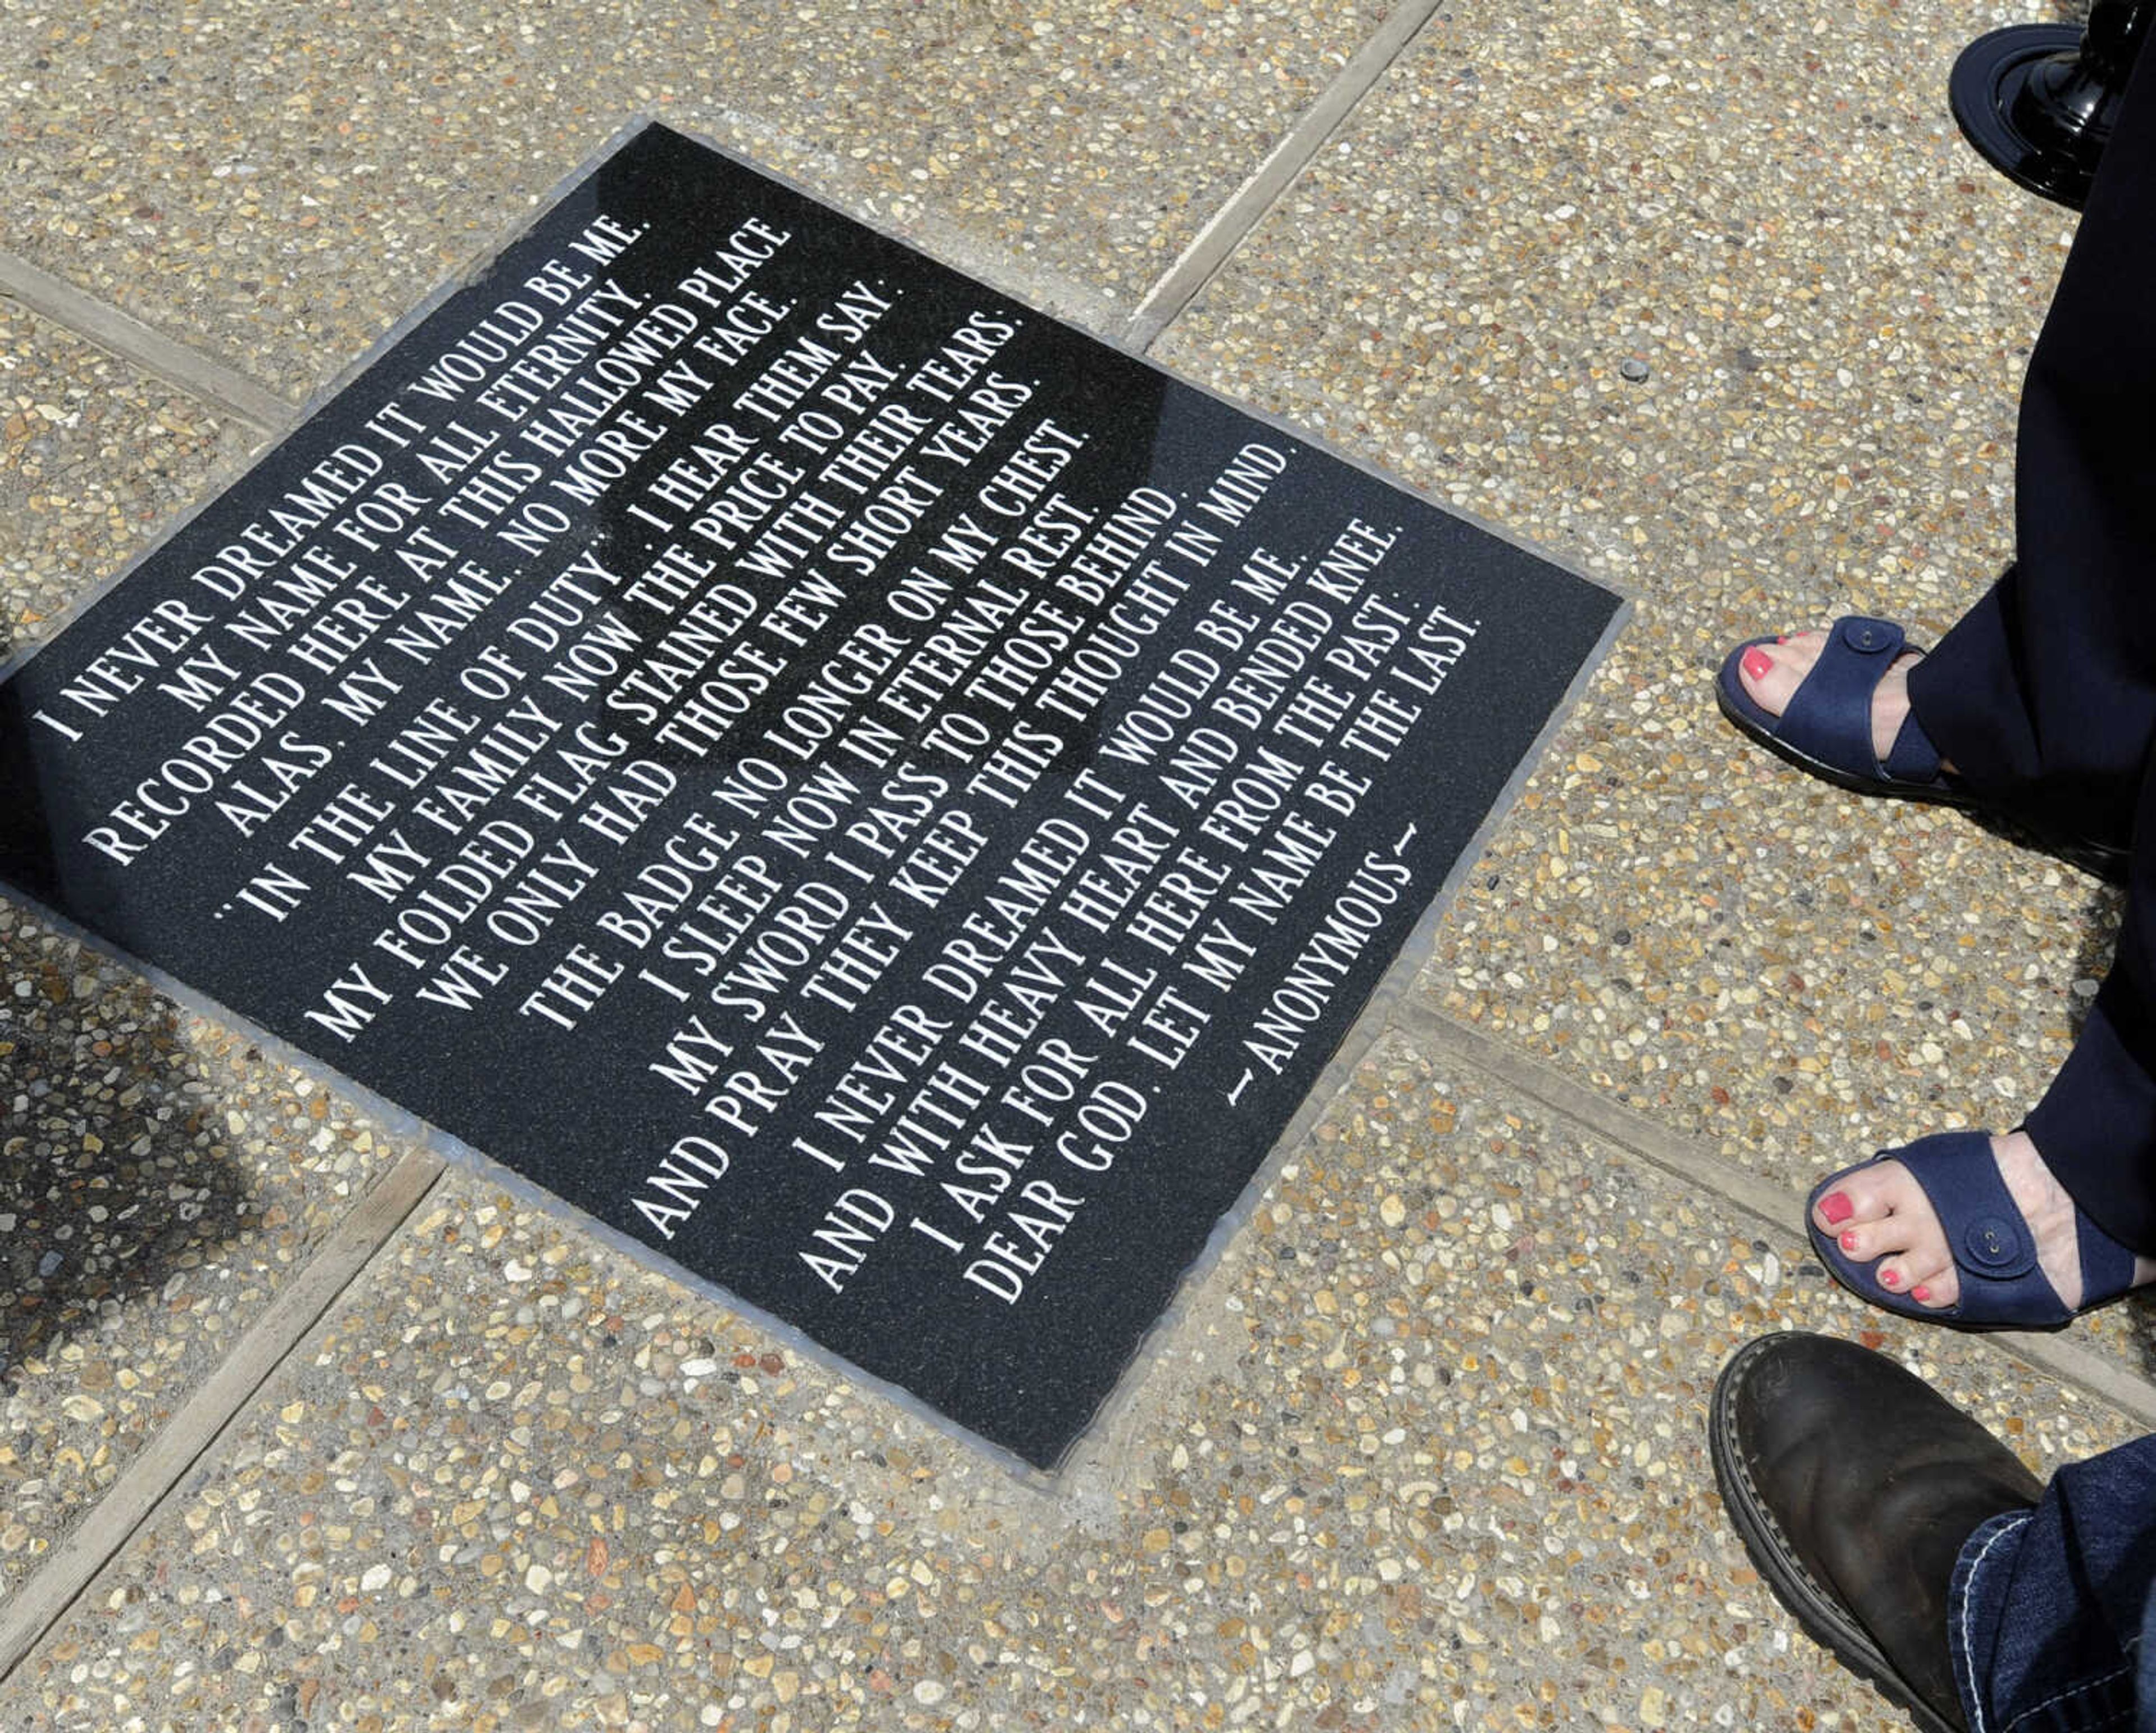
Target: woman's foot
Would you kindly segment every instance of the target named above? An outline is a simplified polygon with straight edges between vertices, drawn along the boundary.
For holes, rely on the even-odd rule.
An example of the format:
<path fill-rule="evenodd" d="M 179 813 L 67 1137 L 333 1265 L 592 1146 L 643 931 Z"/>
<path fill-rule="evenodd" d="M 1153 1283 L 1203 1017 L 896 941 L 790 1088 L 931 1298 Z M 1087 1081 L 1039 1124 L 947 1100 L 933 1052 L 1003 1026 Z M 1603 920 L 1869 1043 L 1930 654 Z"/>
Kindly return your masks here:
<path fill-rule="evenodd" d="M 1739 681 L 1748 696 L 1770 716 L 1779 718 L 1828 641 L 1825 630 L 1810 630 L 1747 649 L 1739 662 Z M 1871 703 L 1871 728 L 1874 755 L 1882 764 L 1888 758 L 1910 711 L 1907 671 L 1922 659 L 1922 652 L 1907 651 L 1896 659 L 1873 690 Z M 1953 766 L 1942 760 L 1941 769 L 1951 774 Z"/>
<path fill-rule="evenodd" d="M 1851 1259 L 1864 1264 L 1880 1260 L 1872 1273 L 1881 1286 L 1931 1310 L 1951 1308 L 1960 1298 L 1960 1282 L 1944 1231 L 1922 1187 L 1902 1162 L 1887 1160 L 1854 1170 L 1820 1197 L 1813 1211 L 1814 1225 Z M 2069 1312 L 2080 1309 L 2085 1293 L 2076 1205 L 2052 1175 L 2025 1131 L 1990 1137 L 1991 1152 L 2008 1193 L 2019 1208 L 2034 1242 L 2038 1266 Z M 2156 1280 L 2156 1259 L 2135 1257 L 2133 1286 Z"/>
<path fill-rule="evenodd" d="M 2058 835 L 2031 818 L 1986 800 L 1964 781 L 1912 712 L 1907 674 L 1924 652 L 1908 649 L 1902 628 L 1888 620 L 1851 615 L 1824 630 L 1740 644 L 1730 651 L 1715 675 L 1717 703 L 1732 727 L 1763 748 L 1830 784 L 1861 795 L 1913 799 L 1984 813 L 2015 826 L 2034 825 L 2041 845 L 2076 866 L 2118 883 L 2126 882 L 2128 852 L 2120 844 Z"/>

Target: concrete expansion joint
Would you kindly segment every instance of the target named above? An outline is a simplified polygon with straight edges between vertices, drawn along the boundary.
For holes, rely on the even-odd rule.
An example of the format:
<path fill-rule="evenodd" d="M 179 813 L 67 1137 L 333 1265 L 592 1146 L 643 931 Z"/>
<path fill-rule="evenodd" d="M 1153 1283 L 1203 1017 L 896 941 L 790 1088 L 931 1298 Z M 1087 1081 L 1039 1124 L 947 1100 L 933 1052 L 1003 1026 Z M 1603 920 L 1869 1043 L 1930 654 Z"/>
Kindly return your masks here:
<path fill-rule="evenodd" d="M 1441 0 L 1409 0 L 1397 8 L 1245 181 L 1211 217 L 1116 333 L 1124 347 L 1143 354 L 1205 287 L 1402 55 L 1437 11 Z M 278 434 L 291 424 L 301 407 L 223 363 L 182 342 L 12 253 L 0 249 L 0 302 L 11 301 L 265 434 Z"/>
<path fill-rule="evenodd" d="M 0 250 L 0 301 L 13 301 L 100 348 L 266 434 L 280 431 L 295 416 L 298 406 L 223 363 L 162 335 L 149 326 L 12 254 Z"/>
<path fill-rule="evenodd" d="M 1294 126 L 1199 232 L 1131 316 L 1121 337 L 1126 347 L 1137 352 L 1146 353 L 1182 312 L 1198 296 L 1397 61 L 1437 11 L 1441 0 L 1408 0 L 1395 8 Z"/>
<path fill-rule="evenodd" d="M 1598 1094 L 1533 1057 L 1509 1048 L 1491 1036 L 1423 1007 L 1404 1003 L 1394 1012 L 1393 1027 L 1429 1055 L 1460 1061 L 1527 1098 L 1568 1128 L 1618 1149 L 1674 1178 L 1702 1200 L 1717 1200 L 1751 1222 L 1783 1237 L 1801 1231 L 1804 1198 L 1751 1174 L 1696 1141 Z M 2143 1428 L 2156 1427 L 2156 1381 L 2061 1335 L 2002 1330 L 1978 1339 L 2126 1415 Z"/>
<path fill-rule="evenodd" d="M 1143 354 L 1207 285 L 1406 50 L 1437 11 L 1441 0 L 1410 0 L 1396 8 L 1238 189 L 1214 213 L 1116 334 L 1125 348 Z M 270 435 L 285 430 L 301 407 L 210 355 L 170 338 L 143 321 L 7 250 L 0 249 L 0 302 L 13 302 L 121 359 Z"/>
<path fill-rule="evenodd" d="M 182 1488 L 197 1465 L 215 1458 L 227 1434 L 241 1422 L 258 1394 L 291 1362 L 305 1356 L 316 1332 L 444 1177 L 448 1163 L 423 1148 L 407 1152 L 346 1216 L 248 1331 L 19 1590 L 0 1604 L 0 1684 L 5 1681 L 54 1627 L 118 1564 L 130 1542 Z"/>

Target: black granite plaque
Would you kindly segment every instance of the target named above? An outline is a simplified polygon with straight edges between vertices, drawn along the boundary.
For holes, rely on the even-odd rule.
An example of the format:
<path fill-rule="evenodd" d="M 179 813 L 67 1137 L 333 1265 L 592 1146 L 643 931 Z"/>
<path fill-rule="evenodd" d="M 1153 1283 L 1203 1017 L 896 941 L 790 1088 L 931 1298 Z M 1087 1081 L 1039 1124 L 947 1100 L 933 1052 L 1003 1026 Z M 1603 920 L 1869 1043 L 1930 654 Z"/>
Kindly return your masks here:
<path fill-rule="evenodd" d="M 681 136 L 639 132 L 0 687 L 7 878 L 37 901 L 1036 1464 L 1056 1460 L 1108 1392 L 1219 1218 L 1243 1190 L 1613 620 L 1612 595 Z"/>

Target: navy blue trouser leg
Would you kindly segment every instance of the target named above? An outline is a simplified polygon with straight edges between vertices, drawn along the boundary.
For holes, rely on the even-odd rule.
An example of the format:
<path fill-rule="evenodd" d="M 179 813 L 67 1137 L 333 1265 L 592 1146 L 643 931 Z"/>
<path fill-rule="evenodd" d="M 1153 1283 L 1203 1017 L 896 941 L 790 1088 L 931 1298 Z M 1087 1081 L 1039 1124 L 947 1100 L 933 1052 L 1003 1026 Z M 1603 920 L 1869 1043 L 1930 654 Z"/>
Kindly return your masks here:
<path fill-rule="evenodd" d="M 1972 1733 L 2123 1733 L 2137 1727 L 2156 1733 L 2156 1680 L 2146 1641 L 2156 1610 L 2156 1437 L 2148 1437 L 2059 1471 L 2033 1510 L 2000 1516 L 1982 1525 L 1962 1550 L 1949 1600 L 1948 1632 L 1959 1689 Z"/>
<path fill-rule="evenodd" d="M 2156 1254 L 2156 758 L 2142 775 L 2133 831 L 2141 840 L 2132 853 L 2126 908 L 2112 963 L 2067 1060 L 2025 1124 L 2051 1170 L 2081 1208 L 2115 1238 L 2142 1252 Z"/>
<path fill-rule="evenodd" d="M 1912 674 L 1912 694 L 1925 729 L 1978 790 L 2010 810 L 2042 818 L 2051 831 L 2118 844 L 2127 843 L 2156 721 L 2156 55 L 2141 56 L 2024 381 L 2015 456 L 2015 564 Z"/>
<path fill-rule="evenodd" d="M 2143 838 L 2131 862 L 2126 919 L 2112 968 L 2072 1055 L 2027 1126 L 2048 1165 L 2081 1206 L 2114 1238 L 2156 1255 L 2156 794 L 2148 773 L 2156 729 L 2156 52 L 2141 54 L 2024 384 L 2016 458 L 2016 563 L 1911 674 L 1912 703 L 1925 731 L 1975 789 L 2045 832 L 2118 844 Z"/>

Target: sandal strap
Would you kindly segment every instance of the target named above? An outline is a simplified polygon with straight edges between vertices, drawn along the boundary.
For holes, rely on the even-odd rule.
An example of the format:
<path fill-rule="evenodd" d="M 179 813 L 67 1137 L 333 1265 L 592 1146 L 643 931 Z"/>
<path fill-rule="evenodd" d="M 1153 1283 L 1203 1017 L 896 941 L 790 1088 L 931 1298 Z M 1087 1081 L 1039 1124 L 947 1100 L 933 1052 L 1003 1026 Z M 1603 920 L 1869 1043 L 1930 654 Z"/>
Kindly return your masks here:
<path fill-rule="evenodd" d="M 2011 1307 L 2020 1293 L 2063 1309 L 2063 1303 L 2038 1267 L 2033 1238 L 1991 1155 L 1989 1135 L 1981 1132 L 1948 1134 L 1921 1140 L 1897 1154 L 1926 1192 L 1945 1231 L 1958 1272 L 2015 1287 L 1991 1287 L 1979 1292 Z M 2133 1286 L 2137 1259 L 2134 1251 L 2113 1238 L 2076 1205 L 2076 1239 L 2081 1263 L 2082 1312 L 2116 1298 Z M 1971 1315 L 1966 1282 L 1958 1309 L 1964 1316 L 1985 1314 L 1989 1305 Z M 2035 1286 L 2024 1281 L 2033 1273 Z"/>
<path fill-rule="evenodd" d="M 2071 1315 L 2039 1267 L 2033 1237 L 1998 1170 L 1987 1133 L 1966 1131 L 1931 1135 L 1893 1153 L 1923 1190 L 1944 1232 L 1962 1289 L 1951 1314 L 1960 1321 L 2044 1327 Z"/>
<path fill-rule="evenodd" d="M 2019 1208 L 1999 1174 L 1988 1132 L 1966 1131 L 1928 1136 L 1894 1154 L 1923 1189 L 1941 1224 L 1957 1266 L 1979 1277 L 2007 1281 L 2037 1269 L 2035 1246 Z"/>
<path fill-rule="evenodd" d="M 2076 1206 L 2076 1222 L 2083 1288 L 2082 1309 L 2104 1303 L 2127 1291 L 2133 1285 L 2137 1260 L 2134 1251 L 2112 1238 Z"/>
<path fill-rule="evenodd" d="M 1875 689 L 1905 647 L 1905 635 L 1898 624 L 1868 616 L 1848 615 L 1835 622 L 1819 656 L 1785 708 L 1774 733 L 1786 744 L 1815 759 L 1854 774 L 1879 776 L 1893 774 L 1880 764 L 1871 743 L 1871 706 Z M 1932 774 L 1937 774 L 1937 753 L 1933 754 Z M 1895 753 L 1902 750 L 1902 740 L 1897 738 Z"/>
<path fill-rule="evenodd" d="M 1906 717 L 1883 765 L 1884 772 L 1892 779 L 1928 784 L 1941 778 L 1942 755 L 1919 723 L 1912 707 Z"/>

